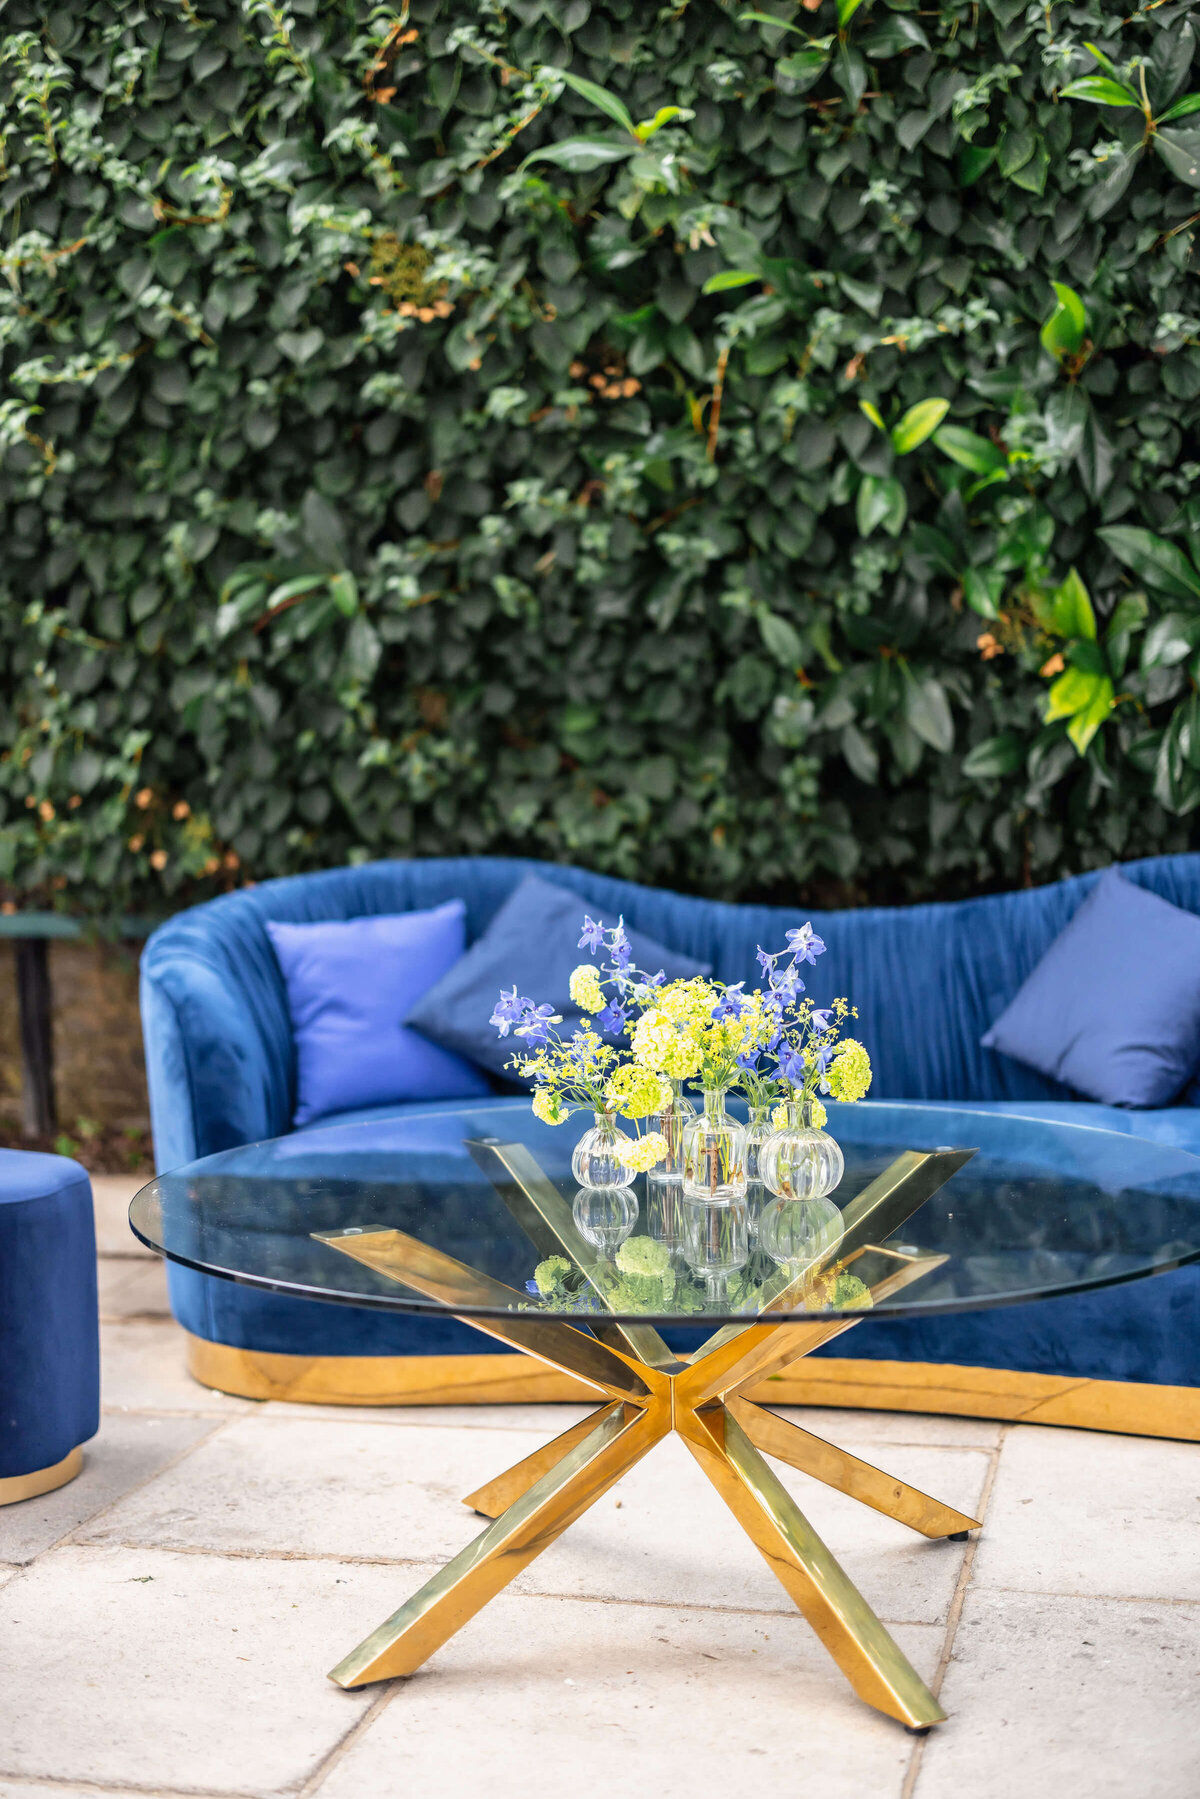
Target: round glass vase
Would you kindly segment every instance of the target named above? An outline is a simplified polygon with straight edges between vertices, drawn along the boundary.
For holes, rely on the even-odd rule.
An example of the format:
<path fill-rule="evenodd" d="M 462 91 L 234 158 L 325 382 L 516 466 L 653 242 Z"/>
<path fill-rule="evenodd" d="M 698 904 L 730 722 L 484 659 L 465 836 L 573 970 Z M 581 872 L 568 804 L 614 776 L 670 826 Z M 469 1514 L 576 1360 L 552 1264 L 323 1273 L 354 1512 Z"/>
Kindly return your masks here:
<path fill-rule="evenodd" d="M 729 1116 L 725 1108 L 726 1088 L 704 1090 L 704 1111 L 688 1122 L 683 1131 L 683 1191 L 685 1199 L 719 1205 L 744 1202 L 746 1194 L 746 1131 L 744 1126 Z"/>
<path fill-rule="evenodd" d="M 631 1140 L 618 1128 L 614 1112 L 594 1112 L 594 1125 L 578 1141 L 572 1156 L 572 1174 L 581 1187 L 589 1189 L 626 1188 L 633 1183 L 636 1171 L 621 1160 L 620 1149 Z"/>
<path fill-rule="evenodd" d="M 802 1199 L 776 1198 L 764 1208 L 759 1224 L 759 1240 L 762 1250 L 780 1267 L 795 1275 L 835 1254 L 843 1239 L 845 1226 L 842 1213 L 832 1200 L 825 1197 Z"/>
<path fill-rule="evenodd" d="M 680 1205 L 683 1221 L 683 1259 L 694 1275 L 703 1280 L 707 1303 L 715 1307 L 729 1302 L 729 1277 L 744 1267 L 749 1257 L 748 1226 L 748 1208 L 745 1200 L 711 1202 L 706 1198 L 697 1200 L 684 1196 Z"/>
<path fill-rule="evenodd" d="M 823 1198 L 837 1186 L 844 1172 L 844 1157 L 836 1141 L 812 1122 L 812 1105 L 810 1101 L 788 1102 L 786 1125 L 771 1133 L 763 1147 L 760 1162 L 763 1181 L 769 1192 L 777 1198 L 789 1200 L 813 1200 Z"/>
<path fill-rule="evenodd" d="M 639 1215 L 638 1199 L 626 1188 L 610 1187 L 582 1187 L 577 1191 L 572 1208 L 574 1222 L 585 1240 L 604 1254 L 612 1254 L 631 1233 Z"/>
<path fill-rule="evenodd" d="M 751 1105 L 749 1109 L 749 1119 L 746 1129 L 746 1196 L 748 1211 L 748 1228 L 751 1241 L 757 1240 L 760 1218 L 768 1196 L 762 1176 L 762 1152 L 773 1131 L 770 1105 Z"/>

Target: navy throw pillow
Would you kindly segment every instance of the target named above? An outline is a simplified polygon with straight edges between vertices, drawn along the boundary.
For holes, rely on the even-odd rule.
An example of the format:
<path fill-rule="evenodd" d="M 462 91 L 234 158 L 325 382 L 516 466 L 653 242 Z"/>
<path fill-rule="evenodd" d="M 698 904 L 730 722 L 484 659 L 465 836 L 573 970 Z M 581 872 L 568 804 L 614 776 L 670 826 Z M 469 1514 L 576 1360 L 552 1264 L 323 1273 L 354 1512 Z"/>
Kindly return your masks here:
<path fill-rule="evenodd" d="M 1163 1107 L 1173 1101 L 1200 1065 L 1200 919 L 1133 883 L 1113 868 L 1103 876 L 981 1041 L 983 1045 L 1023 1062 L 1094 1100 L 1116 1106 L 1139 1108 Z"/>
<path fill-rule="evenodd" d="M 506 1062 L 526 1049 L 522 1039 L 502 1038 L 488 1022 L 502 987 L 551 1006 L 565 1021 L 557 1029 L 567 1035 L 584 1015 L 569 995 L 571 971 L 584 962 L 599 967 L 601 959 L 578 947 L 585 911 L 594 917 L 604 909 L 572 891 L 531 874 L 518 885 L 482 935 L 446 975 L 422 995 L 404 1021 L 442 1047 L 512 1081 L 515 1077 Z M 634 965 L 652 975 L 662 968 L 669 980 L 710 974 L 711 966 L 675 952 L 634 930 L 628 930 Z M 604 916 L 605 925 L 614 926 L 617 918 Z"/>
<path fill-rule="evenodd" d="M 339 1111 L 395 1102 L 478 1097 L 491 1093 L 490 1085 L 477 1068 L 405 1026 L 404 1017 L 411 1006 L 459 960 L 465 948 L 465 904 L 459 898 L 429 911 L 300 924 L 267 921 L 267 928 L 284 977 L 297 1052 L 298 1098 L 293 1122 L 297 1127 Z"/>

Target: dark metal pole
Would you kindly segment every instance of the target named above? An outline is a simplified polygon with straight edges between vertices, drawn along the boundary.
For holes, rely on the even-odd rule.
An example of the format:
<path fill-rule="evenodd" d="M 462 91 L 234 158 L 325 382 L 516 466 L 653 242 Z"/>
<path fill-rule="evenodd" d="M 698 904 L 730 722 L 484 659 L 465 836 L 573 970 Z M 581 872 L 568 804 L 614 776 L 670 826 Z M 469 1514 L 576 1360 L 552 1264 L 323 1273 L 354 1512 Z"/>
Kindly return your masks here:
<path fill-rule="evenodd" d="M 19 937 L 14 941 L 22 1065 L 23 1131 L 28 1136 L 48 1136 L 56 1129 L 54 1088 L 51 996 L 46 939 Z"/>

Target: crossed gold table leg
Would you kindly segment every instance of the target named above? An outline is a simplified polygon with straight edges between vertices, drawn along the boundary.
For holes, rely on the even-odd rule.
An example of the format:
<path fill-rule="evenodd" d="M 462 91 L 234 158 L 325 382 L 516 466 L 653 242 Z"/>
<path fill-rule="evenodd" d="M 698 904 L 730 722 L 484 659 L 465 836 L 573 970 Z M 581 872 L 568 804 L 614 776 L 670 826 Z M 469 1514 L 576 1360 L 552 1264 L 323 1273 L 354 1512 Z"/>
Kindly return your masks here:
<path fill-rule="evenodd" d="M 607 1401 L 600 1409 L 466 1498 L 465 1504 L 493 1520 L 463 1551 L 337 1665 L 329 1677 L 346 1689 L 413 1672 L 666 1435 L 677 1432 L 861 1698 L 918 1731 L 946 1715 L 763 1458 L 760 1449 L 931 1538 L 959 1538 L 978 1523 L 746 1399 L 745 1390 L 857 1323 L 856 1317 L 802 1318 L 775 1315 L 796 1305 L 800 1277 L 781 1277 L 763 1312 L 747 1324 L 720 1329 L 688 1362 L 677 1359 L 652 1327 L 595 1317 L 591 1334 L 527 1310 L 522 1295 L 400 1231 L 384 1230 L 320 1234 L 329 1245 L 450 1307 L 459 1304 L 496 1308 L 492 1316 L 465 1316 L 463 1321 L 591 1383 Z M 967 1158 L 963 1152 L 931 1152 L 929 1157 L 901 1158 L 847 1208 L 840 1259 L 853 1263 L 877 1299 L 922 1276 L 942 1260 L 868 1241 L 872 1226 L 900 1223 L 939 1184 L 928 1164 L 940 1153 L 942 1181 Z M 585 1269 L 588 1255 L 556 1190 L 526 1169 L 518 1184 L 537 1215 L 521 1219 L 541 1248 L 548 1234 Z M 520 1146 L 502 1145 L 519 1167 Z"/>

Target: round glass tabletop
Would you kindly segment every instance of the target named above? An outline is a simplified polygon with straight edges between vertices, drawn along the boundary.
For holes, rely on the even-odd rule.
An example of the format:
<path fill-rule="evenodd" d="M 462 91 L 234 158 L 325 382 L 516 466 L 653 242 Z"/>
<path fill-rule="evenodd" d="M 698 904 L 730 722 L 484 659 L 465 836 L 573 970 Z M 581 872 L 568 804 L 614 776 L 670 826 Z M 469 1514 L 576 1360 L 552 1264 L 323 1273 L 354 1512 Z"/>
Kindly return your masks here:
<path fill-rule="evenodd" d="M 133 1231 L 148 1246 L 183 1266 L 256 1287 L 339 1303 L 462 1318 L 555 1318 L 594 1328 L 608 1320 L 662 1325 L 717 1324 L 843 1314 L 918 1315 L 970 1310 L 1095 1288 L 1166 1271 L 1200 1257 L 1200 1157 L 1135 1137 L 1033 1118 L 901 1103 L 830 1104 L 828 1129 L 845 1152 L 845 1173 L 828 1201 L 778 1201 L 752 1192 L 745 1208 L 692 1205 L 674 1188 L 639 1177 L 629 1189 L 579 1190 L 569 1168 L 580 1121 L 553 1129 L 535 1120 L 525 1100 L 501 1100 L 303 1132 L 214 1154 L 154 1179 L 135 1196 L 130 1215 Z"/>

